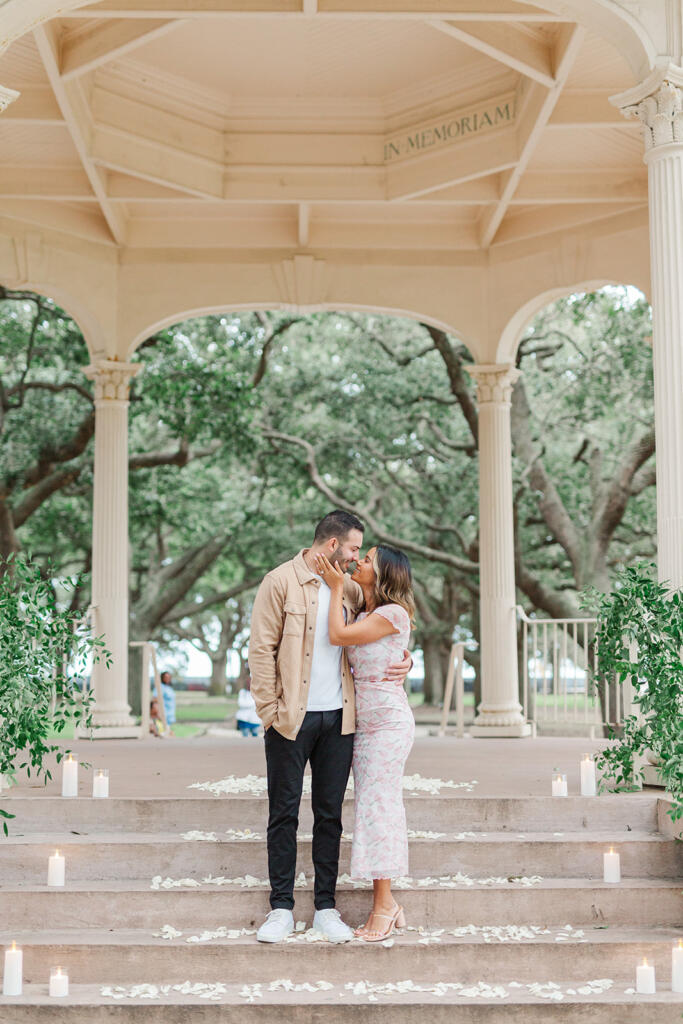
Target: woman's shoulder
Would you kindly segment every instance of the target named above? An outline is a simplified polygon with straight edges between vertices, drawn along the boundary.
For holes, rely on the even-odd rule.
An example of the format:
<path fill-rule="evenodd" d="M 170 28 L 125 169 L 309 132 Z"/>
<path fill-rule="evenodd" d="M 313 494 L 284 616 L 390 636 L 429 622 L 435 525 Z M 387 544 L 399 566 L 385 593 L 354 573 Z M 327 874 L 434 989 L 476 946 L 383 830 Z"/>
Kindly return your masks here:
<path fill-rule="evenodd" d="M 395 603 L 389 603 L 375 608 L 375 612 L 380 614 L 391 622 L 395 628 L 401 630 L 405 628 L 410 628 L 410 617 L 407 611 L 402 605 Z"/>

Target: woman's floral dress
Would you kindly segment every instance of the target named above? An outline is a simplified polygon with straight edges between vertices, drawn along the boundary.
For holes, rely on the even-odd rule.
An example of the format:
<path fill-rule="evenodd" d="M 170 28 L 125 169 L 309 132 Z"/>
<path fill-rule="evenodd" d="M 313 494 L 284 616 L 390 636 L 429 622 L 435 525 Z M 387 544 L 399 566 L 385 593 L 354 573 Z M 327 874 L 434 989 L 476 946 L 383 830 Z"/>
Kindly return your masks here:
<path fill-rule="evenodd" d="M 402 661 L 410 637 L 410 621 L 407 611 L 397 603 L 378 607 L 373 613 L 386 617 L 398 631 L 372 643 L 347 648 L 354 677 L 356 700 L 356 729 L 354 742 L 353 767 L 355 798 L 355 816 L 350 873 L 352 877 L 369 879 L 394 878 L 408 874 L 408 844 L 403 792 L 404 766 L 413 743 L 415 728 L 414 717 L 403 687 L 383 678 L 388 665 Z"/>

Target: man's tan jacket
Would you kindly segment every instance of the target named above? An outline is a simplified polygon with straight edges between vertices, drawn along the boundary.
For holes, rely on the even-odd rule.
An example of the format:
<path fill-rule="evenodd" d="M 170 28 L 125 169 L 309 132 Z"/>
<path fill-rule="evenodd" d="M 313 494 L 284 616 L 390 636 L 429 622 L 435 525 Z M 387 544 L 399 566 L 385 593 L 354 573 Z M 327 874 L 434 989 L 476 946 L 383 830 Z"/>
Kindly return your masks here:
<path fill-rule="evenodd" d="M 258 714 L 265 728 L 272 726 L 287 739 L 295 739 L 307 709 L 318 603 L 320 578 L 309 569 L 303 557 L 304 549 L 291 560 L 274 569 L 265 576 L 256 595 L 252 613 L 249 647 L 249 665 L 251 677 L 251 690 Z M 342 735 L 355 732 L 355 707 L 354 686 L 345 649 L 342 649 L 341 663 L 343 702 Z M 362 603 L 362 589 L 345 574 L 344 580 L 343 603 L 347 621 L 352 622 Z"/>

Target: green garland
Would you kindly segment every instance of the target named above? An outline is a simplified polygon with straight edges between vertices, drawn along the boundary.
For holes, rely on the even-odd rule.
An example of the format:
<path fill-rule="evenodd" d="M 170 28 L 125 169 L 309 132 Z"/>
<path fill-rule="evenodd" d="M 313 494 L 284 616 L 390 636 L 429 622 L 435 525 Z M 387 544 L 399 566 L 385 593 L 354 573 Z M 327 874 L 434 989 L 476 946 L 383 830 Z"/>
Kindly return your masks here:
<path fill-rule="evenodd" d="M 596 615 L 598 622 L 595 636 L 596 648 L 596 666 L 592 682 L 597 687 L 601 682 L 614 681 L 623 684 L 629 675 L 633 681 L 633 702 L 641 713 L 626 716 L 620 736 L 610 727 L 609 738 L 616 741 L 596 756 L 596 765 L 603 774 L 601 789 L 605 789 L 605 781 L 612 778 L 619 786 L 642 785 L 643 771 L 635 768 L 635 758 L 651 750 L 658 762 L 657 769 L 668 793 L 674 798 L 667 813 L 676 822 L 683 814 L 683 593 L 655 581 L 655 564 L 642 562 L 619 572 L 612 593 L 605 594 L 593 588 L 587 589 L 582 604 Z M 635 662 L 630 661 L 629 645 L 635 643 Z"/>

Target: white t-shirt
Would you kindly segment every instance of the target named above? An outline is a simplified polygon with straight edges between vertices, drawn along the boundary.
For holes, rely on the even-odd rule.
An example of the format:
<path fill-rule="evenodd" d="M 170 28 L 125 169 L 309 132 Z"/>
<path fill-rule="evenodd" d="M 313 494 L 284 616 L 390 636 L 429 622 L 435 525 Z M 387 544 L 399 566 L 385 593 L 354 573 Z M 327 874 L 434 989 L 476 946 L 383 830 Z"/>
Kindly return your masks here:
<path fill-rule="evenodd" d="M 331 589 L 322 581 L 318 589 L 318 604 L 309 688 L 307 711 L 317 711 L 336 710 L 343 707 L 341 667 L 342 648 L 330 644 L 328 623 Z"/>

